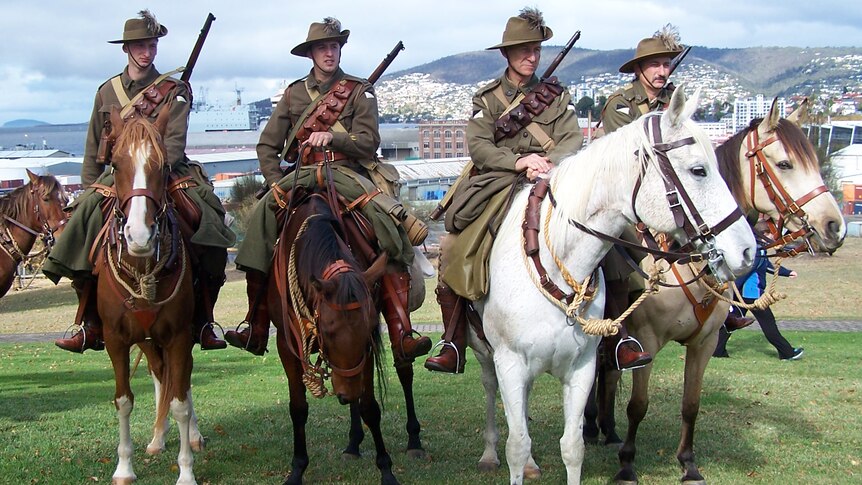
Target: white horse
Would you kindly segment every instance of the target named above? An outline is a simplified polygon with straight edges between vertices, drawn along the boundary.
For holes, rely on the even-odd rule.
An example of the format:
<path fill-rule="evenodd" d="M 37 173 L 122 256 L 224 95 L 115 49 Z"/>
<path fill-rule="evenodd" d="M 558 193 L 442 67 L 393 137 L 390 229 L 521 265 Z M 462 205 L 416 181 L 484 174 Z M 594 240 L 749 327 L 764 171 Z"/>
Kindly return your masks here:
<path fill-rule="evenodd" d="M 542 220 L 551 211 L 548 227 L 553 252 L 576 281 L 582 282 L 593 272 L 611 244 L 581 231 L 571 224 L 573 220 L 606 234 L 618 237 L 626 225 L 639 219 L 652 229 L 671 234 L 681 242 L 687 242 L 686 232 L 677 226 L 666 196 L 668 175 L 660 172 L 656 148 L 665 153 L 682 186 L 675 189 L 687 193 L 708 227 L 724 226 L 724 230 L 704 239 L 692 241 L 698 250 L 709 249 L 713 259 L 724 259 L 712 268 L 718 277 L 727 280 L 747 271 L 754 257 L 755 243 L 751 230 L 740 214 L 737 206 L 720 175 L 712 147 L 705 134 L 689 119 L 697 106 L 699 91 L 687 103 L 682 88 L 677 89 L 666 112 L 647 116 L 600 139 L 581 152 L 563 161 L 551 174 L 551 185 L 556 204 L 553 208 L 547 197 L 541 205 Z M 525 187 L 517 195 L 501 227 L 490 256 L 490 287 L 485 299 L 474 303 L 484 322 L 484 331 L 492 351 L 470 331 L 469 342 L 482 366 L 486 398 L 485 450 L 479 468 L 499 466 L 496 450 L 498 435 L 494 418 L 494 401 L 498 385 L 505 409 L 509 432 L 505 450 L 512 484 L 522 484 L 525 471 L 539 472 L 531 455 L 531 443 L 527 423 L 528 398 L 534 381 L 544 371 L 558 378 L 563 386 L 564 431 L 560 444 L 569 484 L 579 484 L 585 447 L 582 436 L 583 411 L 593 377 L 598 336 L 587 335 L 558 306 L 541 294 L 533 280 L 534 268 L 527 266 L 521 239 L 521 225 L 529 191 Z M 539 255 L 552 280 L 564 287 L 562 272 L 556 267 L 550 249 L 542 243 Z M 604 304 L 603 277 L 599 277 L 601 284 L 594 302 L 581 310 L 581 317 L 601 318 Z M 660 143 L 655 144 L 644 128 L 658 117 Z M 685 207 L 685 217 L 692 218 L 691 208 Z"/>

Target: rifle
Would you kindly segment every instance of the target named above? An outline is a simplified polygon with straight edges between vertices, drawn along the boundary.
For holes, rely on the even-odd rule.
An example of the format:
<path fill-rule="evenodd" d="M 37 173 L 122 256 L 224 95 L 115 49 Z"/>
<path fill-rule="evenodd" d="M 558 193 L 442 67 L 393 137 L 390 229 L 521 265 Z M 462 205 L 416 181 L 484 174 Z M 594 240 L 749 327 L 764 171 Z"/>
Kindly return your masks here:
<path fill-rule="evenodd" d="M 188 83 L 195 65 L 197 61 L 211 26 L 212 22 L 216 19 L 212 13 L 208 13 L 207 17 L 192 51 L 180 79 L 185 83 Z"/>
<path fill-rule="evenodd" d="M 374 84 L 378 80 L 400 52 L 405 49 L 402 41 L 399 41 L 393 49 L 387 54 L 383 60 L 368 78 L 369 83 Z"/>
<path fill-rule="evenodd" d="M 668 79 L 676 69 L 681 63 L 688 54 L 692 47 L 693 46 L 687 46 L 678 54 L 672 59 L 669 70 Z"/>
<path fill-rule="evenodd" d="M 553 60 L 540 79 L 543 80 L 550 78 L 553 73 L 581 36 L 581 31 L 577 30 L 564 47 Z"/>

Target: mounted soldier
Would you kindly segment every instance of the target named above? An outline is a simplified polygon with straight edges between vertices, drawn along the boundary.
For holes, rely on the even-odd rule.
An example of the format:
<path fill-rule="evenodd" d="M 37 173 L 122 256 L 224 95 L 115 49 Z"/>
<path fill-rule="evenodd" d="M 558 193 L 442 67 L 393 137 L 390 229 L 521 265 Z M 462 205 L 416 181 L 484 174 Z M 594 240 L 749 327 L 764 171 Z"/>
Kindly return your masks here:
<path fill-rule="evenodd" d="M 80 329 L 71 336 L 54 342 L 61 349 L 79 353 L 88 349 L 103 350 L 102 327 L 96 308 L 96 278 L 92 257 L 100 252 L 91 249 L 109 236 L 102 231 L 106 217 L 114 217 L 110 210 L 110 199 L 116 197 L 112 171 L 104 169 L 110 165 L 111 143 L 110 116 L 112 108 L 117 107 L 125 118 L 144 116 L 153 121 L 164 109 L 170 112 L 164 140 L 166 151 L 166 164 L 170 166 L 170 190 L 192 249 L 196 295 L 194 325 L 194 337 L 204 350 L 226 348 L 226 343 L 214 334 L 212 310 L 225 279 L 227 251 L 235 242 L 235 235 L 224 223 L 225 212 L 201 166 L 185 156 L 188 117 L 192 100 L 190 88 L 185 82 L 169 76 L 180 70 L 161 75 L 153 63 L 157 54 L 159 40 L 169 32 L 148 10 L 142 10 L 138 17 L 125 21 L 122 39 L 107 41 L 113 44 L 121 44 L 128 61 L 124 70 L 101 85 L 97 91 L 87 133 L 81 177 L 86 190 L 70 207 L 73 212 L 64 232 L 49 255 L 42 271 L 56 284 L 63 277 L 70 278 L 78 296 L 79 304 L 75 324 Z"/>
<path fill-rule="evenodd" d="M 377 101 L 372 85 L 367 80 L 346 74 L 340 67 L 342 49 L 350 34 L 334 17 L 310 24 L 306 40 L 292 49 L 290 54 L 312 60 L 310 74 L 289 84 L 261 136 L 257 148 L 261 169 L 269 189 L 253 210 L 246 237 L 241 244 L 236 260 L 237 268 L 246 272 L 249 307 L 246 319 L 235 330 L 226 332 L 225 337 L 230 344 L 258 355 L 266 353 L 270 320 L 265 295 L 268 275 L 271 269 L 275 244 L 290 213 L 290 205 L 298 202 L 301 193 L 327 189 L 320 183 L 334 188 L 337 197 L 347 202 L 344 212 L 359 210 L 370 222 L 377 240 L 368 242 L 387 254 L 389 263 L 381 282 L 383 314 L 387 324 L 396 364 L 411 363 L 416 357 L 429 353 L 432 343 L 428 337 L 418 336 L 411 326 L 407 301 L 411 280 L 408 269 L 413 262 L 413 245 L 420 243 L 421 236 L 410 238 L 405 227 L 420 228 L 397 200 L 395 184 L 399 177 L 396 168 L 377 160 L 376 152 L 380 142 Z M 283 159 L 292 165 L 285 176 L 280 164 Z"/>
<path fill-rule="evenodd" d="M 551 38 L 554 32 L 545 25 L 541 12 L 532 8 L 524 8 L 518 16 L 509 18 L 500 43 L 486 50 L 498 50 L 507 61 L 507 67 L 502 76 L 479 90 L 473 97 L 473 114 L 467 125 L 467 140 L 474 167 L 458 184 L 446 215 L 445 226 L 449 234 L 441 238 L 440 277 L 436 291 L 445 328 L 440 355 L 426 359 L 425 367 L 432 371 L 459 373 L 464 371 L 467 319 L 471 301 L 481 298 L 488 290 L 487 263 L 495 233 L 508 207 L 508 201 L 514 187 L 548 173 L 562 158 L 578 151 L 584 140 L 570 95 L 556 78 L 541 79 L 535 74 L 541 55 L 541 44 Z"/>

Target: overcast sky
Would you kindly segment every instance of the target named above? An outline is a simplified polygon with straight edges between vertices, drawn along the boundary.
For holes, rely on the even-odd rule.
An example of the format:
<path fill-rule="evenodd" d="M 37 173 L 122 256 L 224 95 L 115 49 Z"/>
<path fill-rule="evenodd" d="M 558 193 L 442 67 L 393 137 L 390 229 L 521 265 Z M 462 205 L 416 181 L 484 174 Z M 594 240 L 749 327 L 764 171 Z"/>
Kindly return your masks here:
<path fill-rule="evenodd" d="M 326 16 L 336 16 L 352 34 L 343 51 L 342 67 L 348 72 L 366 77 L 399 39 L 407 46 L 390 68 L 391 73 L 465 51 L 479 50 L 499 42 L 507 19 L 526 5 L 539 7 L 555 34 L 552 44 L 563 44 L 576 29 L 583 31 L 579 47 L 595 49 L 634 48 L 638 41 L 668 22 L 678 26 L 685 44 L 713 47 L 789 46 L 805 47 L 862 46 L 862 2 L 855 0 L 550 0 L 525 2 L 521 0 L 355 0 L 297 1 L 215 0 L 204 1 L 150 0 L 144 2 L 75 0 L 2 0 L 0 10 L 3 38 L 0 47 L 0 125 L 20 117 L 55 123 L 87 122 L 97 86 L 124 68 L 126 60 L 119 46 L 105 41 L 121 38 L 124 21 L 148 7 L 170 31 L 160 42 L 156 66 L 163 72 L 184 64 L 208 12 L 217 16 L 191 81 L 198 96 L 205 89 L 210 103 L 228 104 L 235 98 L 234 88 L 243 89 L 243 103 L 270 97 L 282 83 L 306 75 L 311 61 L 288 54 L 290 49 L 305 39 L 309 24 Z"/>

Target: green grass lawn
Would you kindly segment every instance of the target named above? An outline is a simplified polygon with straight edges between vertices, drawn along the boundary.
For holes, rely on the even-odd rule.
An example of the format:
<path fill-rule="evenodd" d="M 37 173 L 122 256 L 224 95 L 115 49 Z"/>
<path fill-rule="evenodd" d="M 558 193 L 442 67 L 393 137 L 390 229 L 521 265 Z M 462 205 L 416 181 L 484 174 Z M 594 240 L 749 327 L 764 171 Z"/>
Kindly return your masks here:
<path fill-rule="evenodd" d="M 859 334 L 787 331 L 788 340 L 807 349 L 803 360 L 782 363 L 759 332 L 738 332 L 730 343 L 731 359 L 714 359 L 707 370 L 695 448 L 703 474 L 713 484 L 860 483 L 862 479 L 862 419 L 860 415 Z M 103 351 L 74 356 L 46 344 L 0 345 L 0 483 L 107 483 L 114 469 L 117 440 L 117 420 L 112 403 L 113 379 L 108 357 Z M 287 405 L 288 385 L 275 353 L 259 358 L 232 348 L 223 351 L 195 352 L 194 398 L 202 432 L 208 439 L 208 449 L 196 455 L 195 470 L 200 484 L 280 484 L 288 472 L 293 443 Z M 483 401 L 477 362 L 471 356 L 464 376 L 432 375 L 417 364 L 416 395 L 428 460 L 416 461 L 403 454 L 405 443 L 403 400 L 394 370 L 388 368 L 383 427 L 398 478 L 406 484 L 471 483 L 507 483 L 507 468 L 485 476 L 474 467 L 482 451 Z M 684 348 L 671 344 L 659 355 L 652 381 L 652 404 L 640 432 L 638 466 L 642 483 L 676 484 L 680 475 L 675 456 L 679 430 L 679 412 Z M 345 463 L 340 458 L 348 426 L 347 409 L 329 398 L 312 401 L 308 433 L 311 464 L 305 478 L 310 483 L 378 483 L 370 437 L 365 438 L 363 460 Z M 544 375 L 535 386 L 530 412 L 534 455 L 545 473 L 540 483 L 563 483 L 566 477 L 559 450 L 562 421 L 560 386 L 553 378 Z M 141 485 L 175 482 L 178 437 L 172 429 L 166 454 L 152 458 L 143 453 L 150 436 L 154 408 L 151 380 L 141 371 L 132 379 L 137 401 L 132 423 L 136 471 Z M 616 449 L 590 445 L 582 472 L 584 484 L 605 484 L 617 470 Z M 505 423 L 501 405 L 497 410 L 503 439 L 497 449 L 504 463 Z M 620 430 L 625 430 L 623 403 L 617 409 Z M 621 393 L 627 396 L 631 378 L 625 376 Z"/>

